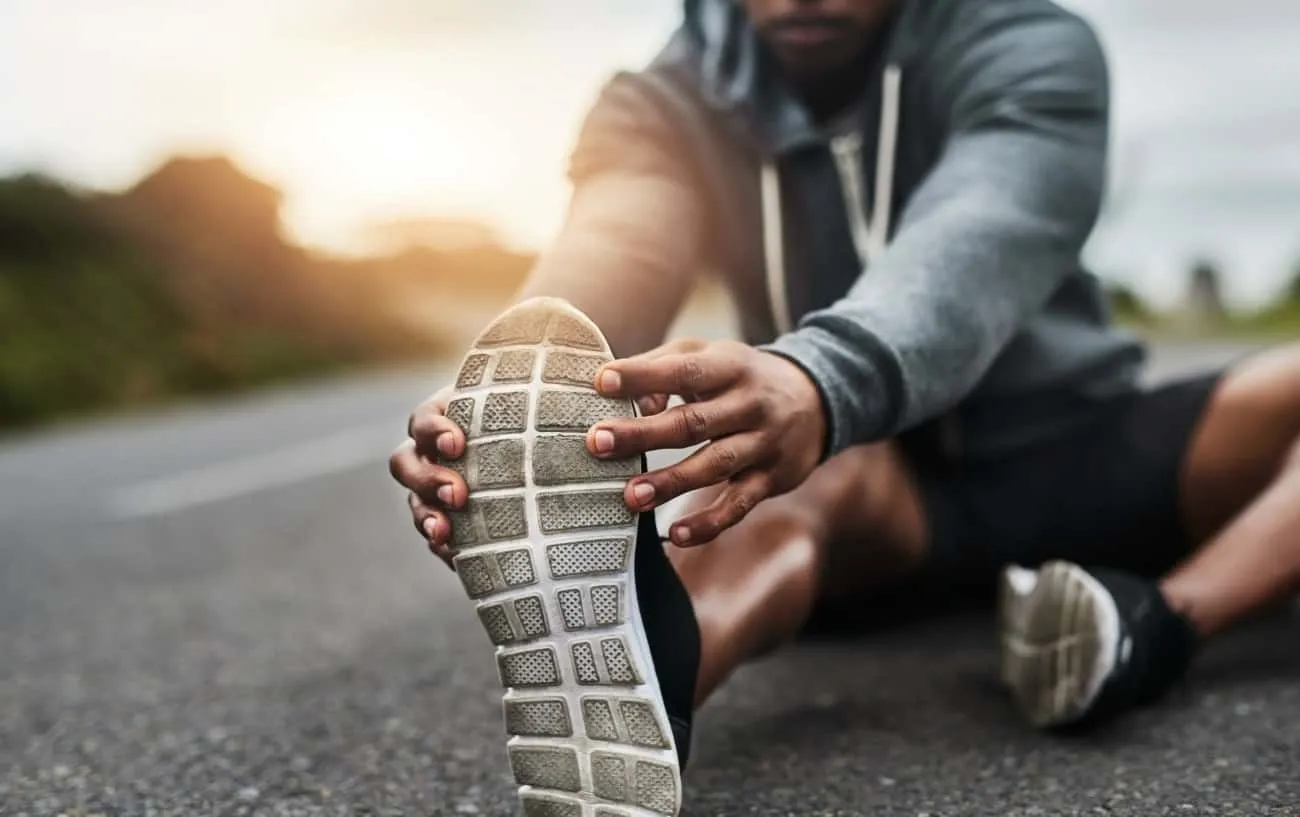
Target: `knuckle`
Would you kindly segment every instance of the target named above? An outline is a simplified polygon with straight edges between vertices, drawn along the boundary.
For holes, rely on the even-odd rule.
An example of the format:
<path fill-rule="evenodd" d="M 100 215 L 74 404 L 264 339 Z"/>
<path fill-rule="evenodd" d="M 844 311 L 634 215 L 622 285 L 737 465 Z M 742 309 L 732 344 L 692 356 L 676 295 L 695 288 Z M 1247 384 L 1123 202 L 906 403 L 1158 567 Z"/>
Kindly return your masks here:
<path fill-rule="evenodd" d="M 733 473 L 739 463 L 739 455 L 735 448 L 729 445 L 713 444 L 710 453 L 714 469 L 728 474 Z"/>
<path fill-rule="evenodd" d="M 679 468 L 672 468 L 665 471 L 662 478 L 663 494 L 667 497 L 674 497 L 679 496 L 689 488 L 689 481 L 686 474 Z M 660 490 L 657 486 L 656 491 Z"/>
<path fill-rule="evenodd" d="M 409 435 L 418 442 L 431 442 L 440 433 L 445 430 L 445 425 L 441 414 L 430 408 L 422 408 L 411 415 L 408 427 Z"/>
<path fill-rule="evenodd" d="M 732 494 L 730 501 L 730 512 L 729 516 L 733 521 L 742 518 L 754 509 L 758 501 L 758 497 L 748 491 L 741 490 Z"/>
<path fill-rule="evenodd" d="M 442 508 L 446 505 L 437 497 L 437 490 L 444 485 L 451 483 L 454 473 L 447 469 L 436 466 L 427 466 L 419 468 L 413 478 L 415 483 L 412 487 L 431 506 Z"/>
<path fill-rule="evenodd" d="M 697 405 L 687 404 L 682 406 L 678 414 L 679 434 L 691 443 L 698 443 L 708 439 L 709 422 L 707 416 Z"/>
<path fill-rule="evenodd" d="M 676 378 L 682 388 L 686 390 L 694 390 L 703 382 L 704 368 L 698 356 L 691 354 L 683 358 L 677 365 Z"/>

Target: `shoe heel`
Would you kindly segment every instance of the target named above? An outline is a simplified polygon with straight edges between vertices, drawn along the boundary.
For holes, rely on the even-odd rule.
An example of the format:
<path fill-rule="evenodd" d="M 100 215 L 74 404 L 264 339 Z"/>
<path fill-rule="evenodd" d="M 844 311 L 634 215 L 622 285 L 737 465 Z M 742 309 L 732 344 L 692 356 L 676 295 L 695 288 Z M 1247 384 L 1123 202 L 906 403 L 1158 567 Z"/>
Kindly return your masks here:
<path fill-rule="evenodd" d="M 1004 632 L 1002 651 L 1003 675 L 1025 717 L 1035 726 L 1045 728 L 1064 725 L 1081 716 L 1098 688 L 1099 655 L 1104 645 L 1099 607 L 1098 585 L 1081 567 L 1065 562 L 1053 562 L 1042 567 L 1031 593 L 1015 602 L 1019 625 L 1012 631 Z"/>

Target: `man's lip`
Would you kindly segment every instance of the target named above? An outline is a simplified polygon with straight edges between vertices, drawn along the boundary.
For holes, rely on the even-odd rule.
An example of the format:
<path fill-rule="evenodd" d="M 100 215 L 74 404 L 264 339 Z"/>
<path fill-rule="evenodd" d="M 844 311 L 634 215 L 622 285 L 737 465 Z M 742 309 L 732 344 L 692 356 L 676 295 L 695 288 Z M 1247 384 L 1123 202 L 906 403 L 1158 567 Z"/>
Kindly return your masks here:
<path fill-rule="evenodd" d="M 842 27 L 833 21 L 819 20 L 789 20 L 773 26 L 771 33 L 774 38 L 789 44 L 805 47 L 823 45 L 841 37 Z"/>

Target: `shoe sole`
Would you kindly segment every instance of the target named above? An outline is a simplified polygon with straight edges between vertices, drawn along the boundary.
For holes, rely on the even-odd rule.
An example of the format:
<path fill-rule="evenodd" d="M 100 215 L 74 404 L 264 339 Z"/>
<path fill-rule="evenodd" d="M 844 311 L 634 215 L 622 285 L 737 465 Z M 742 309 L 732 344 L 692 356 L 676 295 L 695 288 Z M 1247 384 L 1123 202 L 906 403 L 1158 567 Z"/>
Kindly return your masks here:
<path fill-rule="evenodd" d="M 1067 726 L 1082 717 L 1097 697 L 1115 662 L 1119 630 L 1118 613 L 1110 596 L 1094 578 L 1075 564 L 1051 561 L 1036 572 L 1010 566 L 1002 571 L 999 592 L 999 623 L 1001 646 L 1001 676 L 1012 692 L 1021 711 L 1035 727 L 1048 728 Z"/>
<path fill-rule="evenodd" d="M 592 387 L 597 369 L 613 358 L 608 344 L 594 323 L 564 300 L 534 299 L 506 311 L 479 336 L 461 366 L 446 413 L 466 431 L 468 447 L 460 461 L 449 462 L 467 481 L 470 496 L 464 509 L 451 515 L 457 572 L 495 649 L 504 702 L 508 754 L 526 817 L 642 817 L 678 814 L 682 786 L 676 751 L 636 598 L 634 575 L 637 517 L 622 500 L 625 482 L 642 471 L 639 458 L 611 463 L 589 455 L 584 438 L 591 425 L 609 418 L 635 416 L 632 402 L 601 397 Z"/>

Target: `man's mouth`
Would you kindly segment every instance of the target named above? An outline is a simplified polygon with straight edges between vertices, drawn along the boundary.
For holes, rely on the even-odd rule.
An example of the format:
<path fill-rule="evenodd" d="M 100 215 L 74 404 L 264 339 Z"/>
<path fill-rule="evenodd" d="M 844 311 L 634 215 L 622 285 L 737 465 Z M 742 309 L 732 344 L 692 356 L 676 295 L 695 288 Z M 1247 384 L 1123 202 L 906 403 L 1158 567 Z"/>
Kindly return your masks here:
<path fill-rule="evenodd" d="M 849 22 L 839 18 L 825 17 L 796 17 L 775 21 L 767 27 L 770 37 L 783 44 L 803 48 L 823 46 L 843 38 L 850 28 Z"/>

